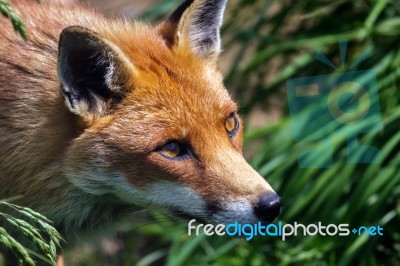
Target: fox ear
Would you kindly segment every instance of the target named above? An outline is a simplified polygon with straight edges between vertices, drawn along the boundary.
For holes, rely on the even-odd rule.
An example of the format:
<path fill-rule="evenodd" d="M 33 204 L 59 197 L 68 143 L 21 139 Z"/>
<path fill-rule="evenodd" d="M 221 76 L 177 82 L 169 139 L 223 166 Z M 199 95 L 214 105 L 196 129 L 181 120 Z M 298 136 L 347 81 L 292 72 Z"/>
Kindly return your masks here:
<path fill-rule="evenodd" d="M 112 107 L 123 99 L 124 95 L 124 83 L 125 83 L 130 64 L 125 58 L 119 48 L 107 41 L 102 39 L 98 34 L 82 27 L 76 26 L 66 28 L 62 31 L 59 42 L 58 70 L 58 74 L 61 85 L 61 91 L 65 99 L 66 105 L 72 112 L 82 116 L 101 116 L 111 111 Z"/>
<path fill-rule="evenodd" d="M 186 48 L 190 50 L 200 57 L 208 59 L 215 60 L 220 52 L 221 48 L 220 29 L 222 24 L 223 16 L 227 0 L 186 0 L 170 15 L 168 19 L 159 26 L 159 32 L 171 45 Z"/>

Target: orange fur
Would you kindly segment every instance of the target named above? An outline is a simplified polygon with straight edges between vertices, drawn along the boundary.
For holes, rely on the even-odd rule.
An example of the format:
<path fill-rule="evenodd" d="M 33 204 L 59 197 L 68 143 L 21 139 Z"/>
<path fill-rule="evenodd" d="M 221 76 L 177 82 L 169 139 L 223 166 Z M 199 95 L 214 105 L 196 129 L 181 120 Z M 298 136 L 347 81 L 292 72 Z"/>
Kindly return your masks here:
<path fill-rule="evenodd" d="M 111 217 L 125 215 L 133 203 L 124 191 L 113 192 L 114 186 L 120 185 L 121 177 L 129 184 L 126 189 L 137 189 L 146 191 L 152 184 L 166 182 L 189 188 L 208 204 L 218 204 L 222 210 L 225 202 L 240 200 L 255 205 L 260 195 L 273 190 L 246 162 L 242 155 L 242 126 L 232 139 L 227 134 L 224 120 L 238 109 L 223 85 L 223 77 L 216 65 L 214 51 L 208 59 L 197 55 L 188 47 L 187 40 L 176 41 L 175 32 L 181 27 L 187 36 L 188 25 L 179 26 L 168 21 L 155 28 L 140 22 L 129 22 L 123 19 L 105 17 L 89 9 L 73 5 L 39 3 L 25 0 L 13 2 L 17 11 L 26 23 L 29 41 L 25 42 L 16 36 L 6 19 L 0 19 L 0 147 L 0 198 L 23 196 L 17 203 L 33 208 L 50 217 L 63 232 L 78 232 L 89 224 L 101 224 Z M 58 39 L 63 29 L 73 25 L 79 25 L 97 33 L 102 40 L 116 49 L 123 65 L 119 70 L 124 82 L 124 96 L 122 101 L 112 107 L 104 107 L 107 111 L 101 114 L 85 115 L 74 114 L 65 106 L 57 73 Z M 195 157 L 185 160 L 171 160 L 162 156 L 155 150 L 170 140 L 177 140 L 190 144 Z M 102 180 L 86 190 L 76 186 L 86 175 L 92 178 L 84 186 L 89 186 L 97 177 Z M 160 195 L 150 195 L 141 204 L 156 201 Z M 192 10 L 184 15 L 184 19 L 191 21 Z M 100 217 L 102 212 L 110 214 L 105 219 Z"/>

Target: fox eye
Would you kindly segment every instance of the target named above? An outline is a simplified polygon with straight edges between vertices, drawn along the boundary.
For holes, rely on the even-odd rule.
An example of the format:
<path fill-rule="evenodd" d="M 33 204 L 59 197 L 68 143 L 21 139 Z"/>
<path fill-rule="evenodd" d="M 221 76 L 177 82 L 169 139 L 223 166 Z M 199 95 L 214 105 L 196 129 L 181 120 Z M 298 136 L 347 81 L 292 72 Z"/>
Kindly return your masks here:
<path fill-rule="evenodd" d="M 160 153 L 166 157 L 169 158 L 176 158 L 187 154 L 187 149 L 180 143 L 176 141 L 170 141 L 162 146 L 160 149 Z"/>
<path fill-rule="evenodd" d="M 236 114 L 232 113 L 225 121 L 225 127 L 227 131 L 229 136 L 232 137 L 236 132 L 239 126 L 239 122 L 237 117 Z"/>

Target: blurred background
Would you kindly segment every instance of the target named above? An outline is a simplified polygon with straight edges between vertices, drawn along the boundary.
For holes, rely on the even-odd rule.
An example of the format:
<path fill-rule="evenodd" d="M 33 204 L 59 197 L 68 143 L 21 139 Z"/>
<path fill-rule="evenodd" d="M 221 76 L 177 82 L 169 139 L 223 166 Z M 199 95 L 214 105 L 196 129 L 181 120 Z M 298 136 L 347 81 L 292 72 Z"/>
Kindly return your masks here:
<path fill-rule="evenodd" d="M 244 151 L 246 157 L 260 174 L 264 176 L 283 198 L 285 203 L 280 221 L 292 224 L 296 221 L 306 225 L 311 223 L 336 224 L 346 223 L 352 227 L 381 225 L 384 229 L 384 236 L 302 236 L 290 237 L 285 241 L 271 237 L 257 237 L 249 241 L 239 238 L 223 237 L 187 236 L 187 221 L 172 219 L 162 214 L 145 211 L 137 214 L 137 219 L 121 226 L 119 232 L 65 251 L 65 265 L 256 265 L 400 265 L 400 47 L 400 1 L 394 0 L 279 0 L 229 0 L 222 32 L 224 50 L 220 58 L 220 66 L 225 75 L 225 84 L 241 107 L 240 112 L 244 119 L 246 129 Z M 371 164 L 349 163 L 346 156 L 347 138 L 351 130 L 344 125 L 327 128 L 329 123 L 323 124 L 314 131 L 317 136 L 331 136 L 330 151 L 323 151 L 315 156 L 316 165 L 325 163 L 332 156 L 333 164 L 326 168 L 299 168 L 298 158 L 301 153 L 310 148 L 310 143 L 296 139 L 291 125 L 286 82 L 293 78 L 342 73 L 357 70 L 373 69 L 376 74 L 376 88 L 379 93 L 379 122 L 371 118 L 365 122 L 370 125 L 379 124 L 375 130 L 364 130 L 359 139 L 360 143 L 371 145 L 379 149 L 379 160 Z M 156 24 L 176 7 L 183 0 L 90 0 L 85 2 L 108 14 L 140 18 Z M 316 60 L 317 53 L 323 53 L 336 68 L 331 67 Z M 344 63 L 338 43 L 347 39 L 347 55 Z M 316 117 L 315 109 L 309 113 L 305 110 L 306 121 L 312 124 Z M 352 64 L 367 54 L 371 56 L 351 69 Z M 368 152 L 361 148 L 354 156 L 361 159 Z"/>

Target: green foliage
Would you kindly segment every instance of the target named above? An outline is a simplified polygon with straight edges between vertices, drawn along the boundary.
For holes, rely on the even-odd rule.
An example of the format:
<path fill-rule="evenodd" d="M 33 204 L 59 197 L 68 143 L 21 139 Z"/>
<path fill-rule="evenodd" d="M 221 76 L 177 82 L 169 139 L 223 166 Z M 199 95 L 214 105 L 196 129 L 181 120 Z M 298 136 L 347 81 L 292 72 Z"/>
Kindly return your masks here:
<path fill-rule="evenodd" d="M 10 20 L 15 31 L 21 35 L 24 39 L 28 38 L 26 33 L 24 24 L 19 16 L 15 12 L 12 7 L 9 1 L 10 0 L 0 0 L 0 13 L 4 16 L 10 19 Z"/>
<path fill-rule="evenodd" d="M 10 252 L 15 256 L 17 265 L 35 265 L 34 261 L 32 257 L 36 257 L 37 259 L 50 265 L 56 265 L 56 253 L 60 245 L 61 236 L 60 235 L 47 218 L 29 208 L 21 207 L 6 201 L 0 201 L 0 206 L 13 211 L 12 215 L 5 212 L 0 212 L 0 224 L 5 227 L 0 227 L 0 249 Z M 13 235 L 11 236 L 7 229 L 12 228 Z M 19 242 L 21 238 L 25 242 Z M 14 239 L 18 236 L 18 240 Z"/>

